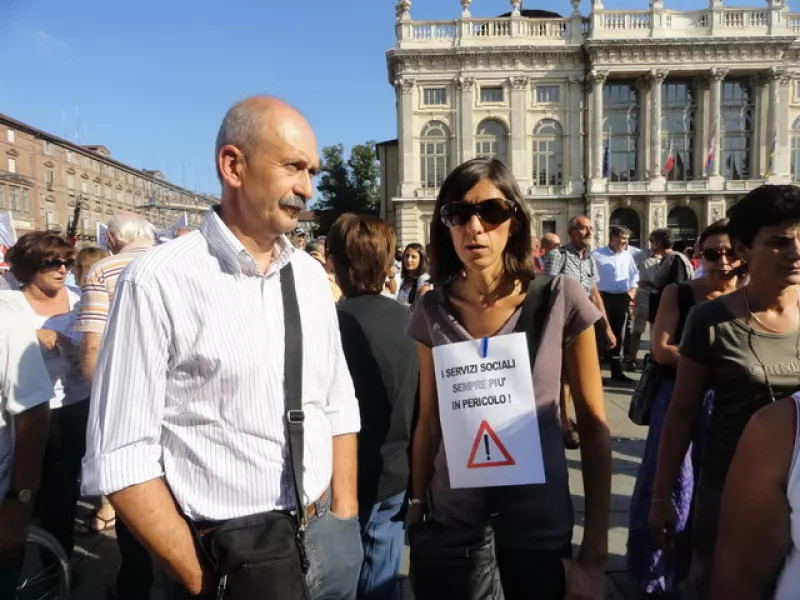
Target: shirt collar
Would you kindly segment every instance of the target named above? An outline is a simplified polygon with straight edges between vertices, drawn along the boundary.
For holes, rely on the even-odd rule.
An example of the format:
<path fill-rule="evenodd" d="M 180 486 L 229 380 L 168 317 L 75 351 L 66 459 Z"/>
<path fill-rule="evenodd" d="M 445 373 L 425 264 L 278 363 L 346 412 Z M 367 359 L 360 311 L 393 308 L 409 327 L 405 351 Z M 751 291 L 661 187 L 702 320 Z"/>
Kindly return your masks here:
<path fill-rule="evenodd" d="M 569 242 L 563 246 L 564 250 L 575 255 L 580 259 L 584 259 L 590 256 L 590 253 L 586 247 L 584 248 L 583 255 L 581 253 L 574 245 L 572 242 Z"/>
<path fill-rule="evenodd" d="M 244 247 L 240 240 L 235 236 L 219 216 L 220 205 L 216 205 L 208 211 L 200 230 L 207 241 L 211 255 L 219 259 L 224 269 L 235 275 L 264 277 L 269 276 L 277 272 L 290 262 L 293 255 L 296 250 L 285 235 L 279 237 L 275 246 L 273 260 L 266 273 L 261 273 L 254 258 Z"/>
<path fill-rule="evenodd" d="M 142 252 L 151 249 L 153 246 L 153 242 L 146 240 L 138 240 L 128 244 L 121 249 L 118 254 L 130 253 L 135 252 Z"/>

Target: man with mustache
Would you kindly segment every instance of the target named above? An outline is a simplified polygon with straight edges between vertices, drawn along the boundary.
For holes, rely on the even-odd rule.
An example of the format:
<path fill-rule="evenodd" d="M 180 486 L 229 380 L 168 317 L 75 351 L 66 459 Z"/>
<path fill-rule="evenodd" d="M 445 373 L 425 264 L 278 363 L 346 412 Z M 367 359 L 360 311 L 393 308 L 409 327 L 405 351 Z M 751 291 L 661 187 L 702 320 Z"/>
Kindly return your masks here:
<path fill-rule="evenodd" d="M 563 275 L 577 280 L 585 290 L 591 301 L 601 312 L 602 317 L 597 326 L 602 327 L 609 347 L 616 345 L 616 338 L 606 315 L 604 304 L 597 287 L 597 270 L 590 251 L 592 239 L 592 224 L 589 218 L 583 215 L 571 218 L 567 227 L 569 242 L 563 246 L 555 247 L 546 254 L 544 273 L 552 276 Z M 575 423 L 569 417 L 571 394 L 569 387 L 565 381 L 562 384 L 561 410 L 562 425 L 565 432 L 565 443 L 568 449 L 577 449 L 580 442 Z"/>
<path fill-rule="evenodd" d="M 215 159 L 222 188 L 221 204 L 210 211 L 198 232 L 151 251 L 129 267 L 120 278 L 95 378 L 83 480 L 86 493 L 107 495 L 123 520 L 176 583 L 171 598 L 222 597 L 238 600 L 259 597 L 252 586 L 279 586 L 291 578 L 296 592 L 303 584 L 303 571 L 312 598 L 354 598 L 363 555 L 358 520 L 356 435 L 360 428 L 360 411 L 342 349 L 337 317 L 325 273 L 311 256 L 294 248 L 287 238 L 312 195 L 320 166 L 315 135 L 305 117 L 284 102 L 270 97 L 253 97 L 236 104 L 227 113 L 217 134 Z M 287 569 L 265 581 L 264 570 L 276 567 L 274 558 L 256 554 L 274 539 L 265 519 L 274 517 L 285 524 L 285 516 L 301 519 L 305 527 L 287 543 L 273 544 Z M 224 577 L 212 567 L 201 547 L 241 544 L 222 558 L 248 557 Z M 284 599 L 305 598 L 305 594 L 277 594 Z M 252 540 L 256 532 L 258 542 L 244 548 L 241 541 Z M 287 404 L 299 396 L 300 411 Z M 295 490 L 301 488 L 301 506 L 297 506 Z M 304 479 L 296 487 L 293 474 Z"/>

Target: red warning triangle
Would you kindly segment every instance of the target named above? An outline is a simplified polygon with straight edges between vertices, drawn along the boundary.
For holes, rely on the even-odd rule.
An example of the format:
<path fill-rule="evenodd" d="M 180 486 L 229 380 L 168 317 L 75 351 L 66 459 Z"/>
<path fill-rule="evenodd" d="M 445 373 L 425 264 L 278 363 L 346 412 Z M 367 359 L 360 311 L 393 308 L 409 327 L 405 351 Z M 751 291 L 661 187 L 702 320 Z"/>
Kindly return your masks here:
<path fill-rule="evenodd" d="M 501 442 L 496 434 L 489 425 L 487 421 L 483 420 L 480 425 L 474 442 L 472 447 L 467 465 L 468 469 L 491 467 L 511 466 L 516 464 L 514 460 Z M 493 460 L 488 449 L 488 441 L 490 437 L 491 439 L 504 458 L 500 460 Z M 479 450 L 486 452 L 487 462 L 476 463 L 475 459 Z"/>

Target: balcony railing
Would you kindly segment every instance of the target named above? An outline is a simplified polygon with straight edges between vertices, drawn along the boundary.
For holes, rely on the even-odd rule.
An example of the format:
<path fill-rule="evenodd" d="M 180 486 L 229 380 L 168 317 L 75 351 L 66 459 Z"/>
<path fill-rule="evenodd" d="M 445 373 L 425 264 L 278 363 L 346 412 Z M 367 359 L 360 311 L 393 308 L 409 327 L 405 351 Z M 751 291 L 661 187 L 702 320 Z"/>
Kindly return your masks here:
<path fill-rule="evenodd" d="M 498 45 L 512 45 L 522 43 L 540 43 L 545 44 L 562 43 L 579 44 L 588 39 L 622 39 L 645 38 L 698 37 L 714 36 L 729 37 L 763 35 L 800 35 L 800 14 L 789 14 L 783 9 L 725 7 L 720 9 L 681 11 L 660 9 L 642 10 L 596 10 L 587 18 L 576 16 L 568 18 L 536 19 L 517 16 L 494 18 L 464 18 L 452 20 L 422 21 L 402 19 L 397 22 L 397 38 L 400 48 Z"/>
<path fill-rule="evenodd" d="M 534 19 L 518 17 L 514 18 L 507 18 L 475 19 L 470 18 L 448 21 L 400 21 L 397 25 L 397 38 L 401 47 L 438 46 L 471 46 L 492 45 L 524 41 L 531 42 L 564 42 L 572 38 L 573 27 L 577 27 L 576 42 L 581 43 L 588 25 L 584 19 Z"/>

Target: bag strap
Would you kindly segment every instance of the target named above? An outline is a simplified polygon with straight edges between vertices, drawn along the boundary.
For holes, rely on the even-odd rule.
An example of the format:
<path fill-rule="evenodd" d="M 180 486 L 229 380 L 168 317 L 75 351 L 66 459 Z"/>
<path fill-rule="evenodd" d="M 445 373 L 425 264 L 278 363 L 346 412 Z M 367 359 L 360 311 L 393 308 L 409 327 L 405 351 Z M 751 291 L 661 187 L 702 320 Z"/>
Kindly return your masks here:
<path fill-rule="evenodd" d="M 285 333 L 284 402 L 292 482 L 294 491 L 297 523 L 302 527 L 305 523 L 305 514 L 303 498 L 304 415 L 302 404 L 302 361 L 303 357 L 302 340 L 302 328 L 295 284 L 295 279 L 292 264 L 288 263 L 280 272 L 280 280 L 284 311 Z"/>
<path fill-rule="evenodd" d="M 529 285 L 526 297 L 523 303 L 520 317 L 516 330 L 525 332 L 528 344 L 529 357 L 533 366 L 540 344 L 545 320 L 550 308 L 552 285 L 555 277 L 540 274 L 535 276 Z"/>

